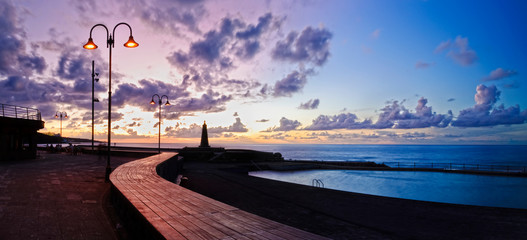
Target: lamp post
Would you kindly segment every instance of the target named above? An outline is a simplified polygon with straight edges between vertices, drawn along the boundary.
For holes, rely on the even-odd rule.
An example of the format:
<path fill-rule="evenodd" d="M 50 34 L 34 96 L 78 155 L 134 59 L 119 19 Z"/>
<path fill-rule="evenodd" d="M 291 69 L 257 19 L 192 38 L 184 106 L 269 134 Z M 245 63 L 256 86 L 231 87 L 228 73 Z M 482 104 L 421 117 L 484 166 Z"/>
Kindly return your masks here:
<path fill-rule="evenodd" d="M 155 105 L 154 97 L 157 96 L 158 100 L 159 108 L 159 121 L 158 128 L 159 126 L 158 143 L 158 153 L 160 153 L 160 145 L 161 127 L 161 109 L 162 101 L 163 97 L 166 97 L 166 102 L 167 103 L 163 104 L 167 106 L 170 105 L 168 98 L 168 96 L 164 95 L 161 96 L 161 98 L 158 94 L 154 94 L 150 103 L 151 105 Z"/>
<path fill-rule="evenodd" d="M 90 50 L 96 49 L 98 47 L 93 41 L 92 36 L 92 32 L 95 27 L 102 26 L 106 30 L 107 36 L 106 38 L 107 42 L 107 47 L 109 50 L 109 79 L 108 102 L 108 151 L 105 180 L 108 182 L 111 171 L 110 163 L 111 147 L 111 93 L 112 57 L 112 48 L 114 48 L 115 29 L 121 25 L 126 25 L 130 31 L 130 35 L 128 41 L 123 46 L 130 48 L 136 48 L 139 44 L 134 41 L 132 33 L 132 29 L 129 24 L 122 22 L 116 25 L 113 29 L 112 35 L 110 34 L 107 27 L 103 24 L 97 24 L 92 27 L 90 31 L 90 36 L 87 43 L 83 47 Z"/>
<path fill-rule="evenodd" d="M 99 81 L 99 78 L 95 78 L 96 75 L 97 77 L 99 73 L 95 73 L 94 68 L 94 61 L 92 61 L 92 99 L 91 104 L 92 102 L 92 137 L 91 141 L 92 151 L 94 151 L 94 104 L 95 102 L 99 102 L 99 100 L 94 97 L 94 83 Z"/>
<path fill-rule="evenodd" d="M 58 118 L 59 118 L 60 115 L 60 135 L 62 138 L 62 119 L 63 117 L 67 119 L 68 117 L 66 112 L 59 112 L 57 111 L 55 116 L 53 117 Z"/>

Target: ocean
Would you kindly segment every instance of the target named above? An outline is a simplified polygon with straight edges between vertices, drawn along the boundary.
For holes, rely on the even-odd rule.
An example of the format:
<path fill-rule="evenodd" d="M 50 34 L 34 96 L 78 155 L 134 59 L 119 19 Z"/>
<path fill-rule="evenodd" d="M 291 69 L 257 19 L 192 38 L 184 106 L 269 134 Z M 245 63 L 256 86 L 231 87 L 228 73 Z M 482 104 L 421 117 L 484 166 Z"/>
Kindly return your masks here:
<path fill-rule="evenodd" d="M 390 163 L 397 162 L 406 164 L 421 163 L 440 163 L 473 164 L 487 164 L 509 166 L 527 166 L 527 145 L 348 145 L 326 144 L 246 144 L 216 145 L 212 144 L 213 147 L 224 147 L 228 149 L 248 149 L 281 153 L 284 159 L 301 160 L 332 161 L 370 161 L 378 163 Z M 146 147 L 157 148 L 157 143 L 117 143 L 117 146 Z M 161 148 L 181 148 L 188 145 L 183 144 L 174 144 L 162 143 Z"/>

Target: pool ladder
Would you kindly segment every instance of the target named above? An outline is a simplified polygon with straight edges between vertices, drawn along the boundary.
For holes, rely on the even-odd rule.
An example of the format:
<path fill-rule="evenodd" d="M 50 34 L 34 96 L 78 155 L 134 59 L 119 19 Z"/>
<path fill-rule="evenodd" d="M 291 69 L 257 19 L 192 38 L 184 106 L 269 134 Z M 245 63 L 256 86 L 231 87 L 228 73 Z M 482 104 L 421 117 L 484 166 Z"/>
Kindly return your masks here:
<path fill-rule="evenodd" d="M 318 179 L 313 179 L 312 182 L 312 186 L 317 187 L 325 188 L 324 187 L 324 182 L 323 184 L 322 180 Z"/>

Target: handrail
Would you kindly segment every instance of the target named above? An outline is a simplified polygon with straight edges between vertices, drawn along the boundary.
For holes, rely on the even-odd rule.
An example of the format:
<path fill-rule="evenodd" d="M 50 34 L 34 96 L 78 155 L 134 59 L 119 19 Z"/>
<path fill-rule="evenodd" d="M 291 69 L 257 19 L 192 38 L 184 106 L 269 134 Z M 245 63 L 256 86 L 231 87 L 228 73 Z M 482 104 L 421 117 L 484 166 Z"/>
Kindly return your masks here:
<path fill-rule="evenodd" d="M 39 110 L 38 109 L 25 107 L 18 106 L 6 104 L 0 104 L 1 106 L 1 117 L 6 117 L 10 118 L 23 119 L 34 120 L 41 121 L 41 114 Z"/>
<path fill-rule="evenodd" d="M 317 187 L 325 188 L 324 187 L 324 182 L 323 184 L 322 180 L 318 179 L 313 179 L 312 182 L 312 186 Z"/>
<path fill-rule="evenodd" d="M 527 173 L 527 166 L 498 165 L 488 164 L 477 164 L 455 163 L 451 163 L 425 162 L 421 163 L 411 162 L 383 162 L 386 166 L 394 168 L 423 168 L 430 169 L 453 170 L 457 170 L 478 171 L 503 172 L 512 173 L 516 172 L 523 173 Z"/>

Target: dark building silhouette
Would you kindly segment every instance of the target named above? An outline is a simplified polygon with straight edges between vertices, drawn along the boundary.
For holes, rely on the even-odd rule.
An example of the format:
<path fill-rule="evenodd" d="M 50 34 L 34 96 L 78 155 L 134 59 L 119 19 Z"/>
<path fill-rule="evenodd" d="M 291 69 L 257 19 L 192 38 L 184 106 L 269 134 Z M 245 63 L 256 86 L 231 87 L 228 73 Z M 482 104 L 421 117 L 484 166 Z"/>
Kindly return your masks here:
<path fill-rule="evenodd" d="M 202 148 L 210 148 L 210 146 L 208 140 L 207 126 L 205 120 L 202 129 L 201 142 L 199 147 Z"/>
<path fill-rule="evenodd" d="M 44 128 L 44 123 L 41 119 L 40 111 L 37 109 L 28 108 L 4 104 L 0 104 L 1 109 L 0 116 L 0 160 L 12 160 L 21 159 L 36 158 L 37 147 L 36 140 L 37 130 Z"/>

